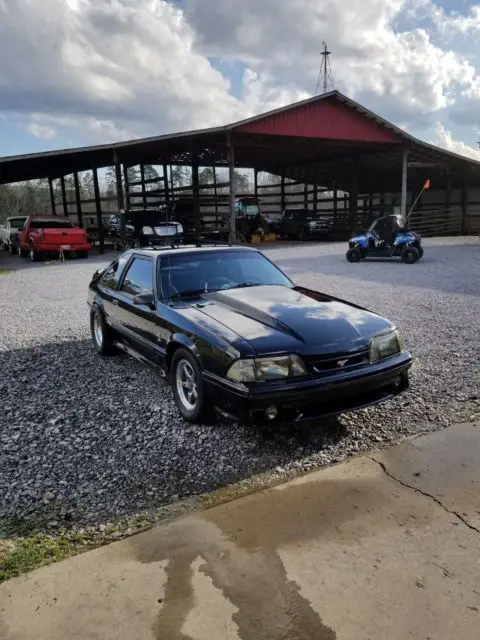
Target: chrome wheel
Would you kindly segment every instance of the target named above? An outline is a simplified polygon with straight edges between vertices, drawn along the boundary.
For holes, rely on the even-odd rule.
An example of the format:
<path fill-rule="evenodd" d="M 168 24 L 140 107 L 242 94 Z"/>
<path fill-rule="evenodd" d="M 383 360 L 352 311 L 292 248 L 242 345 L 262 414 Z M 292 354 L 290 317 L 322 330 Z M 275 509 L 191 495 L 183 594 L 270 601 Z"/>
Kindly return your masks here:
<path fill-rule="evenodd" d="M 103 336 L 103 329 L 101 319 L 98 312 L 94 314 L 93 321 L 93 329 L 95 340 L 100 348 L 103 346 L 104 337 Z"/>
<path fill-rule="evenodd" d="M 185 359 L 181 359 L 178 363 L 176 369 L 176 388 L 179 399 L 186 411 L 192 412 L 196 409 L 198 401 L 198 393 L 197 384 L 195 376 L 195 372 L 191 364 Z"/>

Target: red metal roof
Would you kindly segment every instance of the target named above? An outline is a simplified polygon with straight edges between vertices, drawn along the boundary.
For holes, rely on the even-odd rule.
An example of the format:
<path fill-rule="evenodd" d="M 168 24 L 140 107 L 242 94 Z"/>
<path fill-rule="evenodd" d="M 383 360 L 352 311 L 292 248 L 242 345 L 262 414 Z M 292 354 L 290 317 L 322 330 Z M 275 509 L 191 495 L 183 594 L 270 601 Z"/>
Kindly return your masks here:
<path fill-rule="evenodd" d="M 235 127 L 235 132 L 242 133 L 271 134 L 277 135 L 336 140 L 366 142 L 391 142 L 402 143 L 401 137 L 375 120 L 367 117 L 358 111 L 352 109 L 344 103 L 334 100 L 317 100 L 295 106 L 283 111 L 257 118 L 253 121 Z"/>

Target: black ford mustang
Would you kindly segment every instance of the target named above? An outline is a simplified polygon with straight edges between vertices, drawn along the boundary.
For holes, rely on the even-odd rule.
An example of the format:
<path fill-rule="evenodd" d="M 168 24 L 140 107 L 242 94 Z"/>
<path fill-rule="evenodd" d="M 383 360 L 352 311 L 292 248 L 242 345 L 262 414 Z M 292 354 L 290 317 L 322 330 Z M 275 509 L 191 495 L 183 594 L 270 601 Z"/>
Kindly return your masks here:
<path fill-rule="evenodd" d="M 107 355 L 119 349 L 129 353 L 160 372 L 165 372 L 171 382 L 177 406 L 184 419 L 201 422 L 213 408 L 224 417 L 250 423 L 298 421 L 360 408 L 388 399 L 407 388 L 411 356 L 404 349 L 400 333 L 389 321 L 356 305 L 296 285 L 258 250 L 241 247 L 184 247 L 127 251 L 106 268 L 95 273 L 89 288 L 90 321 L 93 343 L 100 354 Z"/>

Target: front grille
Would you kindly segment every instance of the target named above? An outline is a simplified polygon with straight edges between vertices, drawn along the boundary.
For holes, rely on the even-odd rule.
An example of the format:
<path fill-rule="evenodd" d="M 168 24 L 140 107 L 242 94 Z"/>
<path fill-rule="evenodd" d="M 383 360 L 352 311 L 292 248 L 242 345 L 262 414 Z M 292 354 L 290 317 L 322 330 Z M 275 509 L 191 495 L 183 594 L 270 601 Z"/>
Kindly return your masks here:
<path fill-rule="evenodd" d="M 361 352 L 346 354 L 340 354 L 333 356 L 330 355 L 322 357 L 318 356 L 313 356 L 307 359 L 306 360 L 307 367 L 311 375 L 319 375 L 331 373 L 338 371 L 351 370 L 351 369 L 361 367 L 369 364 L 369 351 L 367 350 Z"/>

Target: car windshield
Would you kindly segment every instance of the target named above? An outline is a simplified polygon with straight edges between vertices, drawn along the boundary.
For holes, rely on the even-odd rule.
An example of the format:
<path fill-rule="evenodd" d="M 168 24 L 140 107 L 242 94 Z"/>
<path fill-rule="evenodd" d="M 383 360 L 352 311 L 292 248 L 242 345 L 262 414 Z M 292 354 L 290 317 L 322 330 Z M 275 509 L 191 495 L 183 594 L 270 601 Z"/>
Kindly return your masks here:
<path fill-rule="evenodd" d="M 45 219 L 41 218 L 39 219 L 33 219 L 31 222 L 30 227 L 35 229 L 42 229 L 47 228 L 51 229 L 60 228 L 72 228 L 72 223 L 67 220 L 58 220 L 45 218 Z"/>
<path fill-rule="evenodd" d="M 229 251 L 220 251 L 170 254 L 161 259 L 161 282 L 162 290 L 160 294 L 163 299 L 170 299 L 174 297 L 186 297 L 214 291 L 261 285 L 278 285 L 290 287 L 294 284 L 273 264 L 260 253 L 254 251 L 233 250 Z"/>
<path fill-rule="evenodd" d="M 26 219 L 25 217 L 21 217 L 17 218 L 11 218 L 9 221 L 11 229 L 12 228 L 14 228 L 19 229 L 23 227 Z"/>

